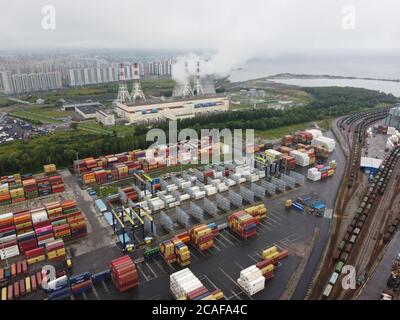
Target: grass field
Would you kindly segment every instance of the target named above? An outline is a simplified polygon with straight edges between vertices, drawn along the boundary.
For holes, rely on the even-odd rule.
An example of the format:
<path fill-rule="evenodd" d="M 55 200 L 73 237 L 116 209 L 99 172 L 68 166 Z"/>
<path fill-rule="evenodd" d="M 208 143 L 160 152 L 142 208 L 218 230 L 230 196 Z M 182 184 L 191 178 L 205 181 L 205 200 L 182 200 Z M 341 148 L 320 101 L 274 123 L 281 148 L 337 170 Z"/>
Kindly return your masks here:
<path fill-rule="evenodd" d="M 57 108 L 51 107 L 52 108 L 29 107 L 24 108 L 19 108 L 9 113 L 10 116 L 13 116 L 24 120 L 29 121 L 35 124 L 40 124 L 59 123 L 62 121 L 58 118 L 66 117 L 72 114 L 72 112 L 62 111 Z"/>
<path fill-rule="evenodd" d="M 4 97 L 1 97 L 0 95 L 0 107 L 8 106 L 9 105 L 13 104 L 13 102 Z"/>
<path fill-rule="evenodd" d="M 115 130 L 117 136 L 121 136 L 132 135 L 134 132 L 134 127 L 132 126 L 118 125 L 110 127 L 106 127 L 99 124 L 95 121 L 92 120 L 88 121 L 82 122 L 78 124 L 78 129 L 85 131 L 91 132 L 92 133 L 108 135 L 113 135 Z"/>
<path fill-rule="evenodd" d="M 267 139 L 269 140 L 281 138 L 282 136 L 293 133 L 296 131 L 299 131 L 304 130 L 309 127 L 310 123 L 306 122 L 308 123 L 302 123 L 288 126 L 271 129 L 265 130 L 256 130 L 255 135 L 263 139 Z"/>

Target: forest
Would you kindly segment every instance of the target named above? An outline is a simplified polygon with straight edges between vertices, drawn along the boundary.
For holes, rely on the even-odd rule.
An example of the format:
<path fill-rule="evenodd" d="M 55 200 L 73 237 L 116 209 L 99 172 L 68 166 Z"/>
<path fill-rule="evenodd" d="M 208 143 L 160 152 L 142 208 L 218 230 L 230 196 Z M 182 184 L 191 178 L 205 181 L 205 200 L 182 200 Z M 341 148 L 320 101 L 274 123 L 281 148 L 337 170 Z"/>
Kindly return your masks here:
<path fill-rule="evenodd" d="M 392 95 L 370 90 L 346 87 L 302 88 L 313 97 L 313 102 L 305 106 L 288 108 L 284 110 L 263 109 L 259 110 L 233 111 L 221 113 L 216 113 L 178 121 L 178 129 L 187 128 L 192 128 L 199 132 L 201 128 L 236 129 L 234 128 L 263 130 L 281 127 L 289 125 L 332 118 L 381 105 L 393 104 L 398 99 Z M 135 127 L 135 133 L 121 137 L 110 135 L 100 135 L 79 130 L 57 132 L 44 136 L 0 144 L 0 175 L 4 176 L 18 172 L 25 173 L 42 171 L 42 165 L 49 163 L 54 163 L 60 168 L 71 166 L 76 158 L 95 157 L 102 155 L 144 148 L 153 142 L 145 142 L 145 136 L 150 127 L 141 125 Z M 152 126 L 168 131 L 168 122 L 162 122 Z"/>

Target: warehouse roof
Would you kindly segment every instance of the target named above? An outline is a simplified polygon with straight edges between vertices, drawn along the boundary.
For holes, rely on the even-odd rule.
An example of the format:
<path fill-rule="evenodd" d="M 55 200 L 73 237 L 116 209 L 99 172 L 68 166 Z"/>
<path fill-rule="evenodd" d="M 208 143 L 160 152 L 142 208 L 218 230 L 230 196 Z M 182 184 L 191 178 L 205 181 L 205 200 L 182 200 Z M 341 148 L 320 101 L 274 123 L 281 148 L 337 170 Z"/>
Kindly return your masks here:
<path fill-rule="evenodd" d="M 95 106 L 82 106 L 74 108 L 77 109 L 83 113 L 86 114 L 95 114 L 97 109 L 97 107 Z"/>
<path fill-rule="evenodd" d="M 362 167 L 377 168 L 375 169 L 379 168 L 383 161 L 384 160 L 368 157 L 361 157 L 361 162 L 360 167 Z"/>

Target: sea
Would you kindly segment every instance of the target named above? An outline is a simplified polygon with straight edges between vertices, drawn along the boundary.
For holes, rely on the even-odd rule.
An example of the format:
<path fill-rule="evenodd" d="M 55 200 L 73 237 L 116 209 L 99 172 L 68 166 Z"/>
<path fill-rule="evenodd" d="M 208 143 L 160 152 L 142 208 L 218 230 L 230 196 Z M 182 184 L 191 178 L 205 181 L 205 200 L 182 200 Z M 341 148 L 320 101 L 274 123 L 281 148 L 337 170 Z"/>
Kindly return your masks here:
<path fill-rule="evenodd" d="M 260 78 L 282 73 L 286 73 L 312 75 L 323 75 L 381 79 L 390 80 L 396 80 L 400 79 L 400 56 L 342 56 L 289 56 L 271 59 L 253 59 L 243 64 L 241 68 L 236 69 L 230 72 L 230 80 L 234 82 Z M 400 82 L 376 80 L 352 79 L 333 79 L 324 77 L 315 79 L 275 79 L 272 81 L 305 87 L 329 86 L 354 87 L 376 90 L 394 95 L 400 98 Z"/>

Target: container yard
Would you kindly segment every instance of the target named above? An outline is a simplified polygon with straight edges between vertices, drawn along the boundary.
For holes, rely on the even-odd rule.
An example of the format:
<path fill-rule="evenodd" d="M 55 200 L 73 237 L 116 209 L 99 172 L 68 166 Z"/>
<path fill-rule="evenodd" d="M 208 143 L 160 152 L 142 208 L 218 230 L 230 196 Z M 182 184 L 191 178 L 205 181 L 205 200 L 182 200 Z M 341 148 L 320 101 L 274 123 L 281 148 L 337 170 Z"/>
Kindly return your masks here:
<path fill-rule="evenodd" d="M 315 128 L 284 136 L 278 145 L 267 144 L 245 147 L 255 152 L 254 164 L 239 164 L 234 162 L 212 163 L 182 170 L 179 161 L 171 156 L 171 148 L 188 148 L 208 143 L 208 148 L 200 149 L 200 153 L 188 152 L 185 157 L 193 160 L 205 152 L 209 155 L 220 151 L 223 145 L 212 143 L 210 139 L 178 143 L 178 145 L 158 146 L 150 152 L 142 150 L 75 161 L 73 174 L 63 171 L 60 176 L 52 166 L 45 166 L 43 177 L 35 177 L 36 189 L 26 182 L 27 193 L 47 196 L 48 190 L 57 190 L 57 182 L 65 187 L 60 193 L 74 194 L 75 201 L 68 198 L 20 211 L 9 211 L 0 215 L 3 248 L 2 257 L 26 264 L 25 278 L 14 277 L 6 271 L 0 271 L 3 297 L 15 299 L 159 299 L 200 300 L 302 299 L 307 296 L 326 245 L 329 241 L 336 198 L 345 177 L 347 200 L 351 197 L 362 177 L 355 166 L 346 166 L 345 156 L 350 149 L 338 147 L 336 138 Z M 366 199 L 360 206 L 356 219 L 339 244 L 334 267 L 322 289 L 325 294 L 335 295 L 341 269 L 362 236 L 368 219 L 363 210 L 374 210 Z M 398 157 L 395 147 L 383 164 L 382 171 L 378 170 L 366 197 L 384 194 Z M 63 263 L 53 289 L 41 289 L 41 265 Z M 117 193 L 103 196 L 91 191 L 93 186 L 114 186 Z M 360 144 L 360 127 L 349 131 L 358 133 L 353 140 L 347 138 L 346 142 Z M 161 173 L 167 162 L 176 166 L 176 171 Z M 370 118 L 371 124 L 382 115 L 377 112 L 358 119 Z M 350 123 L 355 128 L 357 122 L 350 117 L 339 123 Z M 389 239 L 395 230 L 387 227 L 386 238 Z M 66 267 L 66 260 L 73 268 Z M 375 253 L 381 249 L 376 245 Z"/>
<path fill-rule="evenodd" d="M 74 163 L 75 178 L 63 172 L 62 181 L 77 194 L 76 203 L 66 200 L 45 205 L 25 212 L 11 213 L 16 231 L 30 221 L 32 236 L 17 246 L 20 254 L 9 258 L 29 260 L 28 269 L 52 263 L 54 259 L 73 259 L 72 273 L 66 272 L 55 290 L 36 289 L 33 293 L 22 297 L 28 299 L 125 299 L 129 298 L 140 299 L 165 298 L 176 299 L 169 284 L 171 275 L 183 268 L 190 268 L 207 291 L 199 295 L 186 294 L 186 299 L 255 299 L 278 298 L 286 293 L 286 284 L 299 279 L 291 279 L 309 253 L 306 248 L 314 245 L 316 228 L 329 229 L 330 216 L 298 215 L 294 209 L 284 209 L 287 196 L 295 199 L 305 197 L 309 188 L 315 188 L 327 204 L 332 206 L 334 197 L 329 186 L 318 181 L 308 183 L 307 170 L 320 158 L 325 160 L 322 168 L 341 160 L 340 150 L 316 156 L 311 134 L 300 134 L 285 147 L 269 145 L 252 147 L 260 160 L 254 167 L 232 163 L 219 163 L 183 170 L 157 176 L 153 174 L 159 167 L 146 158 L 146 152 L 137 150 L 123 154 L 80 160 Z M 100 199 L 97 195 L 87 197 L 85 189 L 98 184 L 105 185 L 119 182 L 118 193 Z M 253 289 L 253 281 L 243 276 L 246 265 L 252 265 L 260 271 L 265 283 L 261 285 L 261 277 Z M 293 149 L 308 157 L 308 165 L 290 156 Z M 80 237 L 94 243 L 98 238 L 103 245 L 96 249 L 81 242 Z M 102 235 L 105 228 L 117 245 L 106 245 L 107 235 Z M 205 151 L 210 155 L 222 146 L 211 144 Z M 273 258 L 277 253 L 288 258 L 284 265 Z M 153 153 L 160 155 L 170 149 L 161 146 Z M 264 249 L 269 245 L 277 250 L 268 255 Z M 95 263 L 91 262 L 98 255 L 107 258 Z M 76 214 L 77 206 L 83 208 L 82 215 Z M 62 248 L 60 244 L 47 242 L 64 240 Z M 322 243 L 326 240 L 322 236 L 318 241 Z M 121 259 L 121 251 L 128 255 Z M 39 185 L 45 191 L 46 183 Z M 339 180 L 337 176 L 334 180 L 338 186 Z M 188 154 L 194 158 L 200 154 Z M 145 288 L 136 289 L 145 283 Z M 233 254 L 238 250 L 244 254 Z M 45 172 L 53 169 L 46 167 Z"/>
<path fill-rule="evenodd" d="M 55 193 L 60 193 L 65 190 L 63 181 L 60 175 L 57 174 L 57 170 L 54 164 L 44 165 L 44 175 L 34 177 L 32 174 L 17 174 L 6 176 L 0 178 L 0 206 L 5 206 L 31 199 L 42 197 Z"/>

